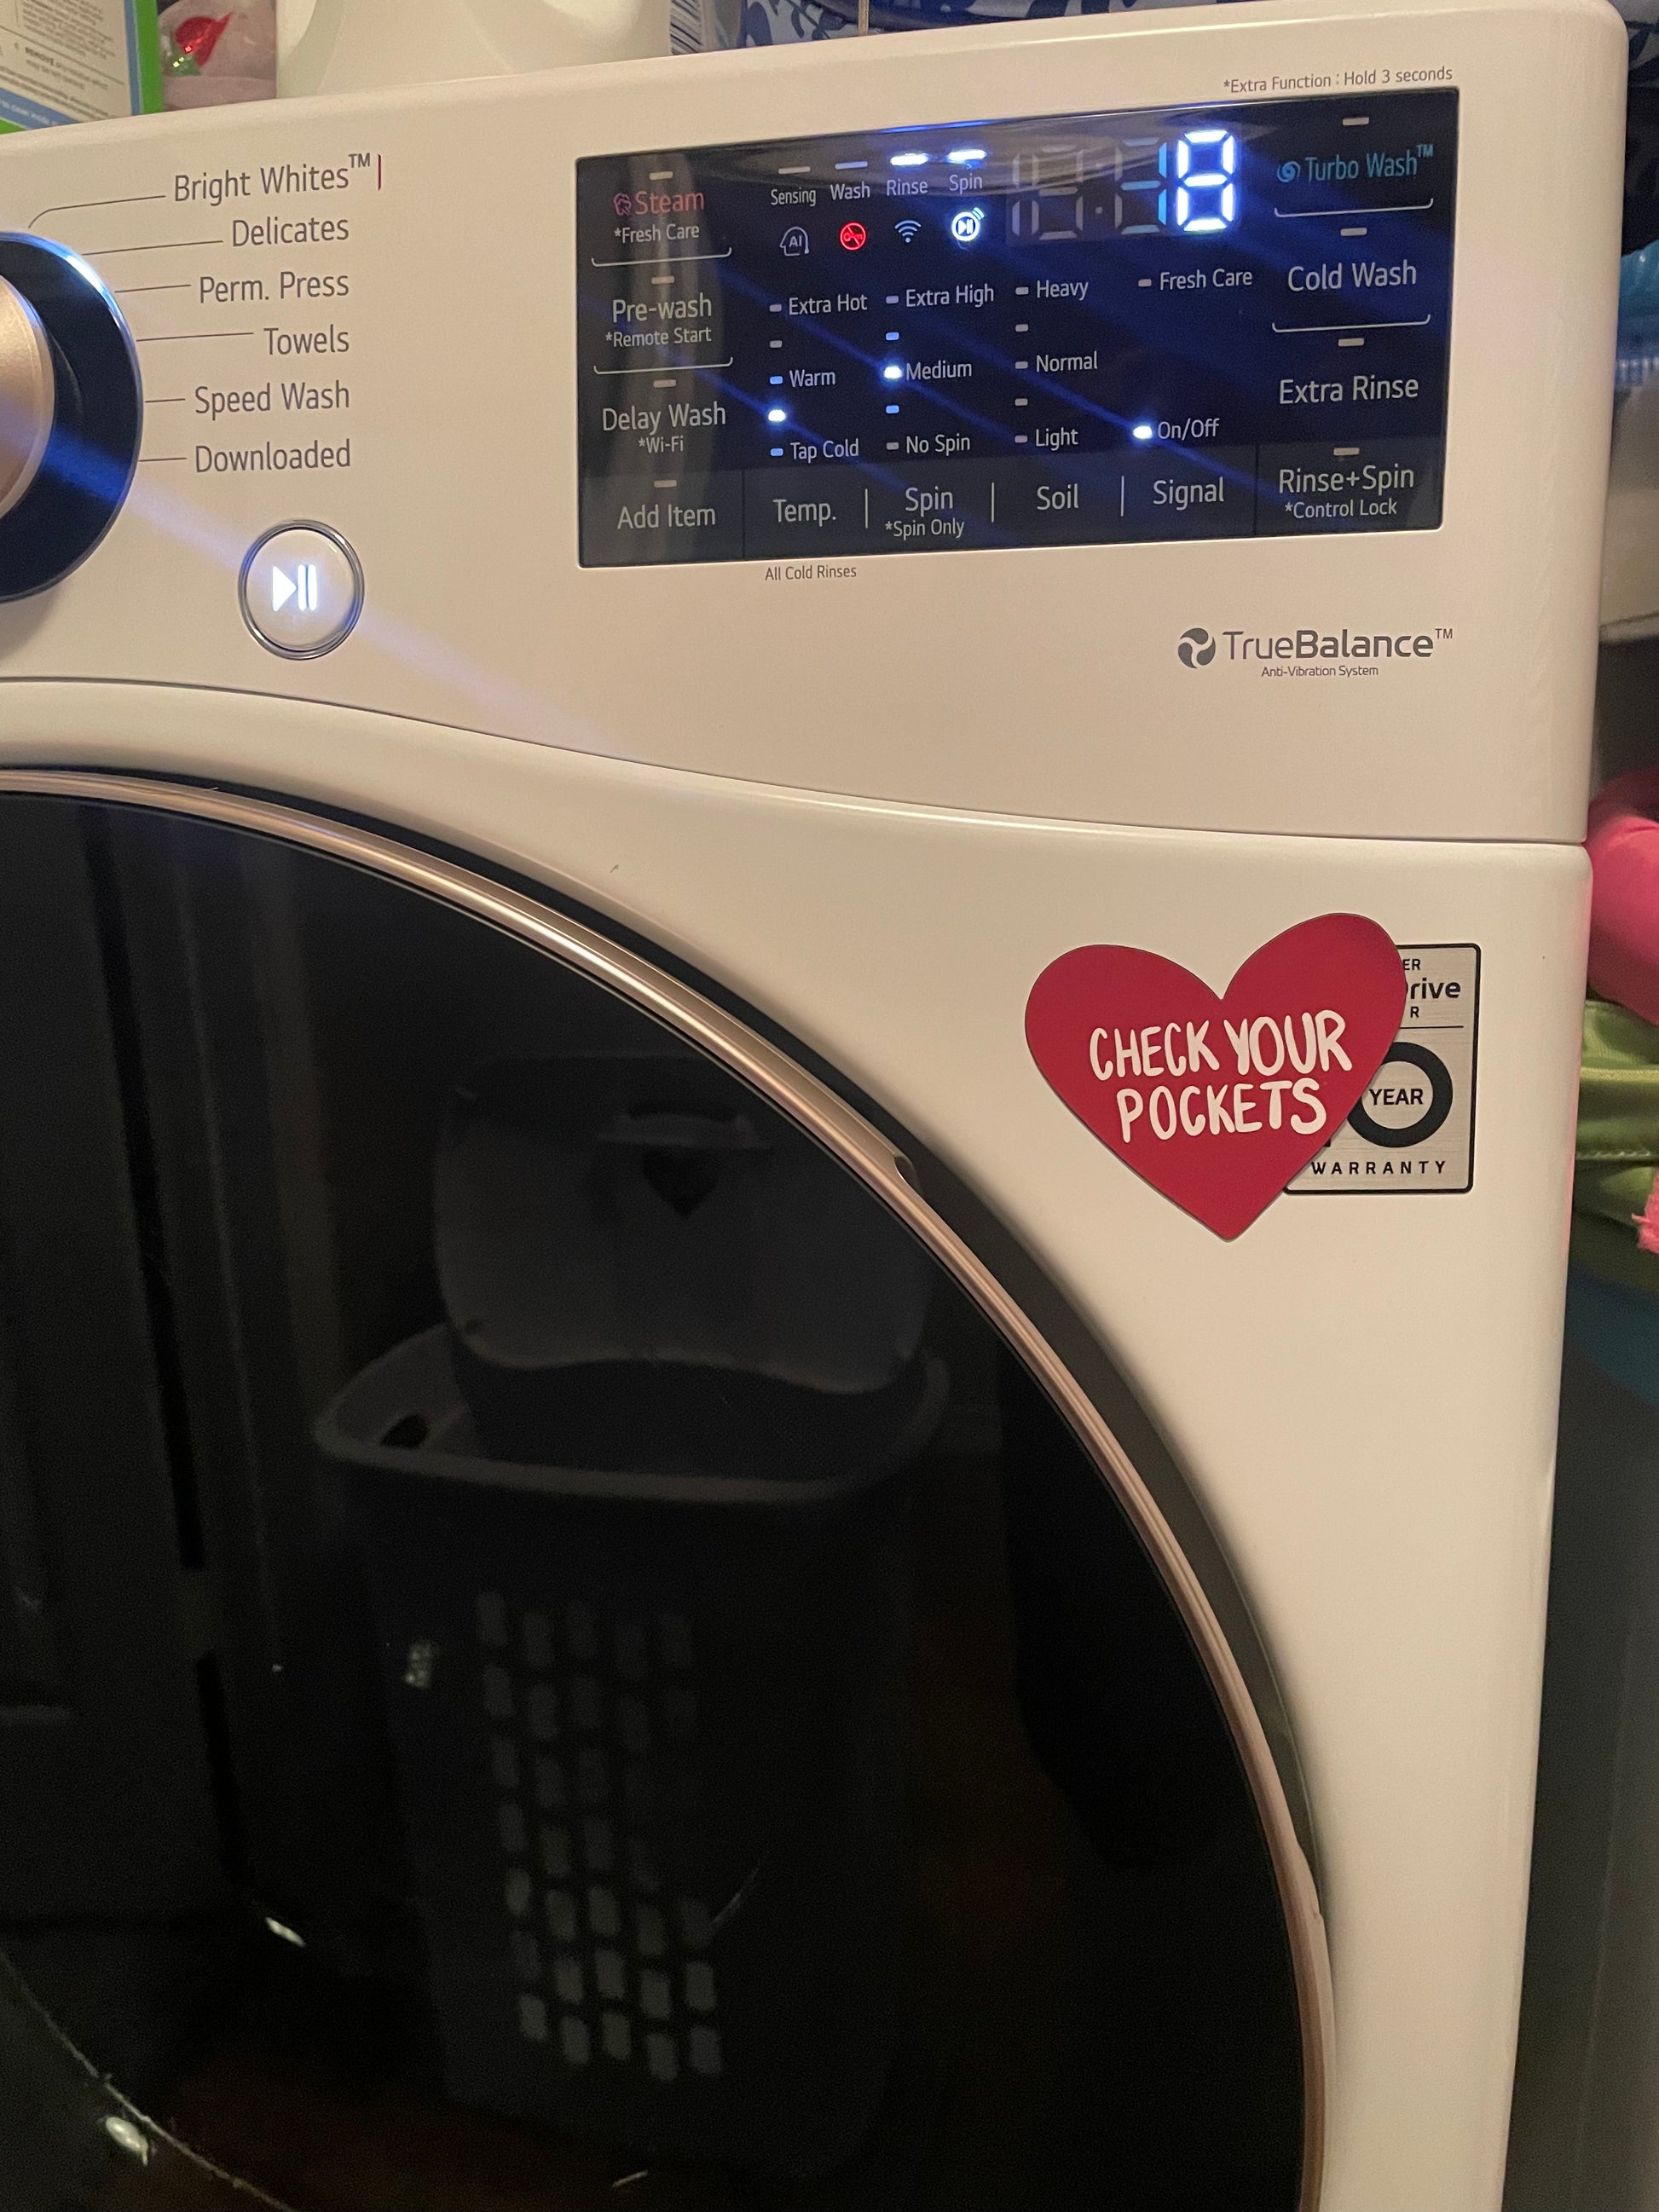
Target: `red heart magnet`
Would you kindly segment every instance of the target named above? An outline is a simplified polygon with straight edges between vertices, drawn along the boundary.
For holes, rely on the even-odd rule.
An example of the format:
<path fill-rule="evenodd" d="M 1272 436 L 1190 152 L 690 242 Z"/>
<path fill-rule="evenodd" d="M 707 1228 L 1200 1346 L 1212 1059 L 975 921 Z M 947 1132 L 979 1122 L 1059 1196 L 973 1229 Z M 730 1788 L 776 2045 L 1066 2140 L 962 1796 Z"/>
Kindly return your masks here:
<path fill-rule="evenodd" d="M 1242 964 L 1222 997 L 1187 969 L 1151 951 L 1121 945 L 1079 946 L 1054 961 L 1036 981 L 1026 1006 L 1026 1039 L 1037 1067 L 1055 1093 L 1103 1144 L 1159 1192 L 1225 1240 L 1242 1234 L 1335 1133 L 1384 1059 L 1401 1021 L 1407 988 L 1400 954 L 1384 929 L 1364 916 L 1333 913 L 1299 923 L 1265 944 Z"/>

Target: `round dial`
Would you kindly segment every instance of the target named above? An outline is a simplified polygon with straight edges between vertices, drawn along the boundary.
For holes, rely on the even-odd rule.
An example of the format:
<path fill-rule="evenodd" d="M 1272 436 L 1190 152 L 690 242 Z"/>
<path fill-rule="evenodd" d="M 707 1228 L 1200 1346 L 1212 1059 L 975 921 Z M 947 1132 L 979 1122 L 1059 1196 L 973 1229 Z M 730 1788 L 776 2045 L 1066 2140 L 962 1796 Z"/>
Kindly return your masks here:
<path fill-rule="evenodd" d="M 55 410 L 55 376 L 49 341 L 38 315 L 22 294 L 0 278 L 0 516 L 3 516 L 25 495 L 34 481 L 49 441 Z"/>
<path fill-rule="evenodd" d="M 33 236 L 0 234 L 0 600 L 21 598 L 45 589 L 74 568 L 95 546 L 118 511 L 131 486 L 142 433 L 143 405 L 136 350 L 120 311 L 92 269 L 66 248 Z"/>

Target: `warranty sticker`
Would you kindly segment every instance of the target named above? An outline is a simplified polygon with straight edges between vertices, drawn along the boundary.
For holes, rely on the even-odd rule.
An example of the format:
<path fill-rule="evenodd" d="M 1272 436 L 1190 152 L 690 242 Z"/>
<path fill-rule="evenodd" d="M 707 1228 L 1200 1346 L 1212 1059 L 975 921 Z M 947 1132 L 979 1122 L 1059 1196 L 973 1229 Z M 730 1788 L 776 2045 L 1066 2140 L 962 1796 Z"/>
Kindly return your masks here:
<path fill-rule="evenodd" d="M 1334 1137 L 1289 1185 L 1291 1194 L 1358 1193 L 1395 1194 L 1467 1192 L 1473 1188 L 1475 1088 L 1481 955 L 1477 945 L 1403 945 L 1399 950 L 1408 991 L 1401 1025 L 1388 1053 Z"/>

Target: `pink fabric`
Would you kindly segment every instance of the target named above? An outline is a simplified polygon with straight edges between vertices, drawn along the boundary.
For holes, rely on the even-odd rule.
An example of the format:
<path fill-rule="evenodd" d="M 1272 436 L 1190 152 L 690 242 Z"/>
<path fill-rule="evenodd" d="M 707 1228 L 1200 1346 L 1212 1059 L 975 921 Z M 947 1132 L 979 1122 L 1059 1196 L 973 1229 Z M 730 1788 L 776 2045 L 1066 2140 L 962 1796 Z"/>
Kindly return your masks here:
<path fill-rule="evenodd" d="M 1614 780 L 1591 803 L 1587 847 L 1594 869 L 1589 979 L 1593 991 L 1659 1025 L 1659 769 L 1644 769 Z M 1659 1221 L 1645 1234 L 1659 1232 Z"/>
<path fill-rule="evenodd" d="M 1638 1232 L 1638 1243 L 1639 1249 L 1659 1255 L 1659 1179 L 1656 1179 L 1644 1213 L 1636 1218 Z"/>

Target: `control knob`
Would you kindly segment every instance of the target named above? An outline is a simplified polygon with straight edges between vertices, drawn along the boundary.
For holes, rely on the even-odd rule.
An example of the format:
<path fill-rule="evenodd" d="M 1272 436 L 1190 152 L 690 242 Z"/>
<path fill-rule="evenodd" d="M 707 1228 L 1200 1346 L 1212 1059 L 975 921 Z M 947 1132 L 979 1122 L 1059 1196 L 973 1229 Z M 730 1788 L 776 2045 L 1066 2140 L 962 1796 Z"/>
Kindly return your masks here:
<path fill-rule="evenodd" d="M 136 349 L 124 319 L 104 284 L 84 262 L 63 246 L 31 235 L 0 234 L 0 600 L 19 599 L 46 589 L 78 565 L 102 538 L 127 495 L 136 466 L 143 423 L 143 402 Z"/>

